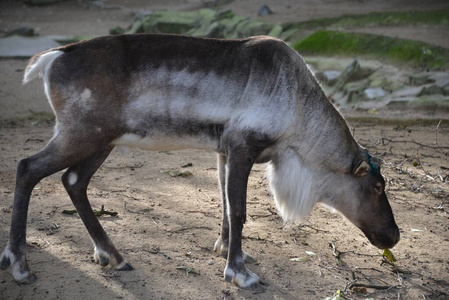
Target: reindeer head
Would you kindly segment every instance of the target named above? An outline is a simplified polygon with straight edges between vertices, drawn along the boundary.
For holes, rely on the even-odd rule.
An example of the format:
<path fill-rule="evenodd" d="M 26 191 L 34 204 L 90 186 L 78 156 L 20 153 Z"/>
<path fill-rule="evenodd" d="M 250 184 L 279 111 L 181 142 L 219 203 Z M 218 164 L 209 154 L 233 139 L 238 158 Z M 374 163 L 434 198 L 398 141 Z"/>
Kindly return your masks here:
<path fill-rule="evenodd" d="M 385 192 L 385 181 L 380 171 L 380 161 L 370 156 L 366 152 L 366 157 L 355 162 L 352 173 L 350 174 L 334 174 L 337 176 L 332 176 L 334 180 L 326 180 L 327 190 L 331 184 L 336 192 L 328 202 L 323 198 L 323 202 L 329 204 L 339 211 L 344 215 L 363 232 L 372 244 L 381 249 L 393 247 L 399 240 L 399 230 L 394 218 L 392 211 Z"/>

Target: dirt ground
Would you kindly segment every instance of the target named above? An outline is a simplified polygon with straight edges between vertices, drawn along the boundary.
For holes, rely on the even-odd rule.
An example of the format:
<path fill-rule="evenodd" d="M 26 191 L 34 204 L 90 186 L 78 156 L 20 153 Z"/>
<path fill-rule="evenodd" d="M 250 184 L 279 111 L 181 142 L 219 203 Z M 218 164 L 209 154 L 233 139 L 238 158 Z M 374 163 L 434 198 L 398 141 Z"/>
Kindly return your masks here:
<path fill-rule="evenodd" d="M 0 272 L 0 299 L 320 299 L 331 296 L 340 289 L 348 299 L 449 299 L 449 219 L 448 212 L 449 186 L 449 123 L 432 120 L 421 122 L 364 121 L 351 119 L 350 127 L 361 144 L 383 160 L 383 173 L 387 182 L 387 192 L 401 232 L 401 242 L 392 250 L 397 259 L 396 268 L 382 262 L 381 251 L 370 244 L 360 231 L 342 216 L 318 205 L 307 222 L 297 225 L 285 226 L 275 210 L 266 179 L 263 165 L 256 165 L 250 176 L 248 198 L 248 221 L 244 230 L 243 248 L 258 259 L 258 263 L 247 266 L 269 283 L 266 293 L 257 293 L 239 289 L 223 280 L 224 260 L 213 252 L 213 245 L 220 231 L 221 207 L 216 176 L 215 154 L 200 151 L 164 152 L 146 152 L 134 149 L 130 156 L 124 156 L 115 150 L 92 179 L 89 191 L 92 207 L 119 212 L 116 217 L 101 217 L 101 222 L 119 250 L 136 269 L 131 272 L 119 272 L 99 266 L 92 262 L 93 246 L 78 215 L 66 215 L 61 211 L 74 209 L 60 181 L 61 173 L 50 176 L 36 186 L 30 204 L 27 238 L 29 263 L 39 279 L 32 285 L 19 285 L 14 282 L 9 270 Z M 21 77 L 27 61 L 12 59 L 0 59 L 0 247 L 4 247 L 8 239 L 16 164 L 20 159 L 33 154 L 43 147 L 52 134 L 53 122 L 34 119 L 10 121 L 31 111 L 50 111 L 43 92 L 42 83 L 37 80 L 26 86 L 21 87 Z M 129 24 L 138 10 L 167 9 L 192 9 L 200 7 L 202 0 L 130 1 L 105 1 L 106 5 L 123 5 L 119 8 L 108 6 L 86 8 L 74 0 L 43 7 L 24 7 L 15 2 L 0 2 L 0 29 L 4 31 L 24 25 L 34 27 L 42 35 L 105 35 L 110 27 Z M 362 1 L 343 0 L 326 1 L 264 1 L 277 13 L 267 17 L 270 21 L 304 20 L 314 17 L 336 16 L 346 13 L 363 13 L 373 11 L 440 9 L 447 7 L 446 1 Z M 231 9 L 242 15 L 254 16 L 260 1 L 235 1 L 218 7 Z M 169 177 L 166 170 L 181 170 L 189 161 L 193 165 L 185 169 L 193 173 L 188 177 Z M 351 283 L 375 286 L 357 292 L 349 287 Z M 434 36 L 421 33 L 437 45 L 441 39 L 441 31 Z M 339 265 L 329 244 L 333 244 L 340 253 Z M 387 28 L 388 34 L 393 35 L 407 29 Z M 307 257 L 307 261 L 295 262 L 289 259 Z"/>

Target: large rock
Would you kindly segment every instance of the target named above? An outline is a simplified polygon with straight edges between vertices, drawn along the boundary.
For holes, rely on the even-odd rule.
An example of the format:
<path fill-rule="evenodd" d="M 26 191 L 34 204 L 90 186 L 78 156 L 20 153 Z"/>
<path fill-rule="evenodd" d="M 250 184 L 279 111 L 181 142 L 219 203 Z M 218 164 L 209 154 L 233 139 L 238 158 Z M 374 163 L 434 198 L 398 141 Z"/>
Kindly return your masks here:
<path fill-rule="evenodd" d="M 282 31 L 282 27 L 271 23 L 267 23 L 256 19 L 246 19 L 239 23 L 236 27 L 234 33 L 229 36 L 229 38 L 236 38 L 253 36 L 262 35 L 273 35 L 278 36 Z"/>
<path fill-rule="evenodd" d="M 364 91 L 367 85 L 367 81 L 365 80 L 361 80 L 363 81 L 348 82 L 343 88 L 343 90 L 347 96 L 346 102 L 352 104 L 356 102 L 364 101 L 365 99 L 363 91 Z"/>
<path fill-rule="evenodd" d="M 449 84 L 447 87 L 446 85 L 443 89 L 443 93 L 445 96 L 449 96 Z"/>
<path fill-rule="evenodd" d="M 143 23 L 142 28 L 143 32 L 170 33 L 184 34 L 195 27 L 199 27 L 200 23 L 201 15 L 197 12 L 186 12 L 164 11 L 156 11 L 146 18 Z"/>
<path fill-rule="evenodd" d="M 49 37 L 32 37 L 10 36 L 12 37 L 0 38 L 0 57 L 30 57 L 37 53 L 56 47 L 61 45 Z"/>
<path fill-rule="evenodd" d="M 128 33 L 141 33 L 145 32 L 185 34 L 195 36 L 199 36 L 221 38 L 239 38 L 257 35 L 269 35 L 275 37 L 279 37 L 282 32 L 282 27 L 276 24 L 265 22 L 260 20 L 237 16 L 230 10 L 219 12 L 209 9 L 199 9 L 201 10 L 188 12 L 180 11 L 155 11 L 150 15 L 138 18 L 133 23 Z M 116 32 L 115 28 L 111 32 Z"/>
<path fill-rule="evenodd" d="M 362 68 L 358 61 L 359 60 L 355 60 L 349 65 L 348 65 L 344 72 L 341 75 L 334 86 L 338 89 L 342 89 L 348 82 L 357 81 L 365 78 L 372 73 L 372 71 L 368 69 Z"/>
<path fill-rule="evenodd" d="M 430 74 L 422 73 L 417 73 L 419 74 L 414 74 L 409 77 L 409 84 L 412 86 L 418 86 L 434 82 L 434 80 L 430 79 Z"/>
<path fill-rule="evenodd" d="M 440 107 L 445 109 L 449 108 L 449 73 L 445 72 L 425 72 L 415 74 L 408 70 L 401 70 L 396 67 L 379 62 L 369 61 L 363 61 L 363 66 L 367 68 L 360 73 L 361 65 L 356 61 L 350 61 L 343 59 L 333 59 L 318 57 L 311 58 L 309 57 L 305 60 L 310 64 L 315 67 L 314 74 L 323 84 L 326 94 L 342 107 L 350 107 L 363 110 L 380 109 L 387 107 L 409 108 L 410 107 Z M 337 84 L 332 87 L 329 84 L 338 73 L 330 70 L 339 70 L 344 72 L 338 77 Z"/>
<path fill-rule="evenodd" d="M 419 94 L 419 96 L 434 95 L 443 95 L 444 93 L 444 92 L 443 88 L 435 84 L 431 84 L 431 85 L 424 86 Z"/>
<path fill-rule="evenodd" d="M 443 89 L 449 87 L 449 73 L 447 72 L 435 72 L 430 74 L 429 79 L 436 84 L 434 85 L 436 85 L 443 88 Z"/>
<path fill-rule="evenodd" d="M 365 96 L 367 100 L 373 100 L 385 97 L 386 95 L 386 93 L 384 89 L 380 87 L 376 87 L 372 88 L 368 88 L 363 91 L 364 95 Z"/>
<path fill-rule="evenodd" d="M 421 87 L 405 87 L 399 90 L 395 91 L 392 95 L 393 97 L 398 98 L 408 98 L 414 97 L 414 98 L 418 97 L 421 92 L 423 88 L 423 87 L 419 86 Z"/>

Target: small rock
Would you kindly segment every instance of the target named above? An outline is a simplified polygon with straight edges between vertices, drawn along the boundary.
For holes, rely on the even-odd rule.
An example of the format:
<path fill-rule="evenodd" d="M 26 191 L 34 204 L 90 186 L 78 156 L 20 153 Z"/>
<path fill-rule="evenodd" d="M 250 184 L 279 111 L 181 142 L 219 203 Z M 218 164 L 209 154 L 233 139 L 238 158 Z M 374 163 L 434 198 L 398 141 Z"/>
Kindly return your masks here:
<path fill-rule="evenodd" d="M 434 84 L 432 85 L 426 86 L 422 88 L 421 93 L 420 91 L 419 96 L 430 95 L 443 95 L 444 93 L 444 89 Z"/>
<path fill-rule="evenodd" d="M 188 171 L 172 170 L 168 170 L 164 172 L 172 177 L 179 177 L 177 176 L 183 177 L 187 177 L 192 175 L 192 172 Z"/>
<path fill-rule="evenodd" d="M 347 101 L 348 103 L 352 103 L 357 102 L 362 100 L 362 97 L 360 96 L 360 92 L 356 90 L 351 90 L 348 92 Z"/>
<path fill-rule="evenodd" d="M 447 87 L 446 85 L 443 89 L 443 93 L 445 96 L 449 96 L 449 84 Z"/>
<path fill-rule="evenodd" d="M 400 97 L 398 98 L 409 97 L 417 97 L 421 92 L 423 88 L 421 87 L 405 87 L 405 88 L 398 90 L 395 92 L 393 94 L 394 97 Z"/>
<path fill-rule="evenodd" d="M 109 32 L 111 35 L 115 35 L 124 34 L 125 32 L 126 31 L 122 28 L 118 26 L 114 27 L 109 30 Z"/>
<path fill-rule="evenodd" d="M 418 86 L 434 82 L 433 80 L 429 79 L 430 75 L 431 74 L 416 74 L 409 77 L 409 84 L 413 86 Z"/>
<path fill-rule="evenodd" d="M 341 72 L 339 71 L 330 70 L 328 71 L 324 71 L 323 74 L 323 80 L 327 85 L 332 86 L 336 83 L 341 74 Z"/>
<path fill-rule="evenodd" d="M 269 7 L 265 4 L 261 4 L 260 8 L 259 6 L 258 15 L 261 16 L 265 16 L 269 14 L 273 14 L 273 13 Z"/>
<path fill-rule="evenodd" d="M 368 88 L 364 90 L 364 94 L 367 99 L 369 100 L 373 100 L 375 99 L 384 97 L 386 94 L 386 93 L 383 89 L 379 87 L 374 87 L 376 88 Z"/>
<path fill-rule="evenodd" d="M 357 60 L 355 60 L 349 65 L 348 65 L 344 72 L 339 77 L 335 85 L 337 89 L 340 89 L 344 87 L 346 83 L 353 81 L 357 81 L 363 79 L 372 73 L 373 72 L 367 69 L 363 68 L 362 68 Z"/>
<path fill-rule="evenodd" d="M 32 37 L 36 35 L 33 28 L 27 27 L 22 27 L 15 29 L 8 32 L 4 35 L 4 37 L 17 36 Z"/>

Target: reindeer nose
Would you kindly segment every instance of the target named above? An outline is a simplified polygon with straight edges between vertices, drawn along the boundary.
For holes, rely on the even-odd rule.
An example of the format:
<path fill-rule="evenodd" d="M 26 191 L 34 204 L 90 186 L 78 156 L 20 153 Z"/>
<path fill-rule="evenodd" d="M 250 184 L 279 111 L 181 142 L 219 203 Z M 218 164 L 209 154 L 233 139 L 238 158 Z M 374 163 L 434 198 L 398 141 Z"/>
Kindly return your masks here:
<path fill-rule="evenodd" d="M 373 245 L 379 248 L 379 249 L 392 248 L 399 242 L 400 238 L 400 234 L 399 229 L 395 223 L 394 226 L 384 230 L 376 232 L 365 232 L 365 234 Z"/>
<path fill-rule="evenodd" d="M 400 232 L 398 227 L 396 225 L 396 229 L 394 235 L 395 233 L 394 238 L 394 245 L 395 245 L 399 242 L 400 238 Z"/>
<path fill-rule="evenodd" d="M 386 248 L 392 248 L 399 242 L 400 238 L 400 233 L 399 229 L 395 223 L 395 227 L 392 229 L 390 234 L 387 240 L 384 241 L 385 243 Z"/>

